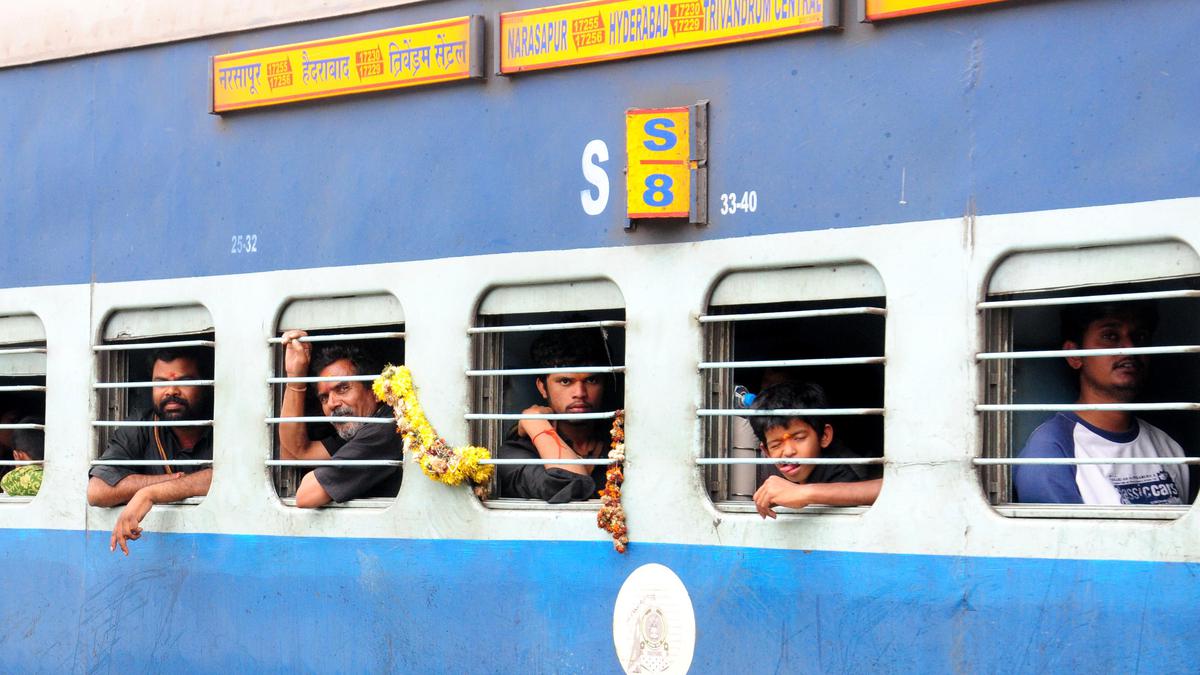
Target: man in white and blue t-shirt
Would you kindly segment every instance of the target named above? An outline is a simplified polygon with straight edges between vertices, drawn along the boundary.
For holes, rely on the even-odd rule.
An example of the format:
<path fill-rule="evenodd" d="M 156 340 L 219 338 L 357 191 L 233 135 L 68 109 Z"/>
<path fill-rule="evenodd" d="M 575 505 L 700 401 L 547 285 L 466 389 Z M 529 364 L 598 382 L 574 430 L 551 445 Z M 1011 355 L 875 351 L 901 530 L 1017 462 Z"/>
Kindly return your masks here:
<path fill-rule="evenodd" d="M 1187 466 L 1160 464 L 1082 464 L 1078 465 L 1019 465 L 1013 470 L 1017 501 L 1025 503 L 1097 504 L 1106 505 L 1137 504 L 1187 504 L 1189 497 L 1189 479 Z M 1090 410 L 1058 413 L 1033 431 L 1018 457 L 1134 458 L 1183 457 L 1183 449 L 1166 433 L 1126 411 Z M 1068 306 L 1062 314 L 1063 349 L 1112 349 L 1147 346 L 1157 323 L 1157 311 L 1152 303 L 1131 302 Z M 1066 357 L 1067 364 L 1079 373 L 1079 404 L 1133 403 L 1148 379 L 1148 357 L 1144 355 L 1118 355 L 1112 356 Z"/>

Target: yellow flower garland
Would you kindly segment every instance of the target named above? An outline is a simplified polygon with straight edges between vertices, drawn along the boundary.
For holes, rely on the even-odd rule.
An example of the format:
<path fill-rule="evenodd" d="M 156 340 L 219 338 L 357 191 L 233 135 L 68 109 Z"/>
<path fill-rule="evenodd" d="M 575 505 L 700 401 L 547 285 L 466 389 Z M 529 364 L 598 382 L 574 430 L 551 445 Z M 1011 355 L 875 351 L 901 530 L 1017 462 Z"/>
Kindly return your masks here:
<path fill-rule="evenodd" d="M 454 448 L 438 435 L 428 420 L 419 402 L 410 371 L 406 366 L 389 365 L 373 383 L 372 390 L 377 398 L 393 408 L 398 432 L 402 435 L 404 447 L 429 478 L 453 486 L 468 481 L 480 489 L 491 479 L 495 466 L 482 464 L 481 460 L 491 459 L 490 452 L 485 448 L 474 446 Z"/>

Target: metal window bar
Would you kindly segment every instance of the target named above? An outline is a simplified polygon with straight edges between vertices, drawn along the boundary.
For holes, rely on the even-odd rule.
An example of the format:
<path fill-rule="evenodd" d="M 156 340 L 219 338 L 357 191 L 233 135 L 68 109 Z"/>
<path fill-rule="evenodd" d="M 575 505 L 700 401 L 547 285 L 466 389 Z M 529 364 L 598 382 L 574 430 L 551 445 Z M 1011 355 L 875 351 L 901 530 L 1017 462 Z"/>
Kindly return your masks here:
<path fill-rule="evenodd" d="M 90 466 L 208 466 L 214 463 L 212 459 L 199 459 L 151 460 L 109 460 L 97 459 L 90 462 Z"/>
<path fill-rule="evenodd" d="M 17 348 L 6 348 L 0 349 L 0 356 L 28 354 L 47 354 L 47 349 L 43 347 L 19 347 Z"/>
<path fill-rule="evenodd" d="M 406 338 L 406 332 L 398 331 L 385 331 L 383 332 L 375 332 L 317 335 L 308 335 L 298 338 L 299 342 L 306 343 L 361 340 L 390 339 L 402 339 Z M 268 337 L 268 344 L 283 344 L 283 337 Z"/>
<path fill-rule="evenodd" d="M 1003 516 L 1017 518 L 1093 519 L 1126 520 L 1172 520 L 1180 518 L 1190 510 L 1192 506 L 1169 506 L 1165 505 L 1112 507 L 1073 505 L 1004 504 L 995 506 L 995 511 Z"/>
<path fill-rule="evenodd" d="M 563 366 L 551 368 L 496 369 L 472 370 L 466 370 L 466 375 L 470 377 L 505 376 L 536 375 L 547 375 L 557 373 L 625 373 L 625 366 Z"/>
<path fill-rule="evenodd" d="M 866 315 L 886 316 L 888 311 L 884 308 L 874 307 L 851 307 L 847 308 L 840 308 L 753 313 L 720 315 L 701 315 L 696 318 L 701 323 L 730 322 L 766 320 Z"/>
<path fill-rule="evenodd" d="M 976 353 L 976 359 L 981 361 L 992 360 L 1101 356 L 1134 355 L 1191 354 L 1200 353 L 1200 345 L 1175 345 L 1171 346 L 1141 347 L 1099 349 L 1075 349 L 986 352 Z"/>
<path fill-rule="evenodd" d="M 734 333 L 738 324 L 731 322 L 700 323 L 703 335 L 703 354 L 714 362 L 728 362 L 734 359 Z M 735 422 L 733 418 L 721 416 L 700 418 L 703 435 L 703 456 L 708 457 L 728 456 L 732 451 L 733 442 L 732 431 Z M 730 400 L 734 386 L 734 369 L 699 369 L 703 385 L 702 408 L 719 408 Z M 728 465 L 716 465 L 704 469 L 702 473 L 708 494 L 715 501 L 725 501 L 736 496 L 749 499 L 749 495 L 733 495 L 734 475 L 745 478 L 745 474 L 735 474 Z"/>
<path fill-rule="evenodd" d="M 43 465 L 46 461 L 44 460 L 0 460 L 0 466 L 11 466 L 15 467 L 33 465 Z"/>
<path fill-rule="evenodd" d="M 343 467 L 390 467 L 403 465 L 403 460 L 342 460 L 330 459 L 328 460 L 266 460 L 265 465 L 269 467 L 320 467 L 324 466 Z"/>
<path fill-rule="evenodd" d="M 1200 403 L 1192 402 L 1164 402 L 1162 403 L 1111 403 L 1077 404 L 979 404 L 975 406 L 976 412 L 1062 412 L 1085 411 L 1200 411 Z"/>
<path fill-rule="evenodd" d="M 501 420 L 508 421 L 531 420 L 586 420 L 611 419 L 616 416 L 616 411 L 608 411 L 606 412 L 582 413 L 536 413 L 532 414 L 516 413 L 468 413 L 463 417 L 467 420 Z"/>
<path fill-rule="evenodd" d="M 188 387 L 211 386 L 215 385 L 215 380 L 209 379 L 204 380 L 182 380 L 160 381 L 134 382 L 97 382 L 93 384 L 93 388 L 99 389 L 153 388 L 173 386 Z"/>
<path fill-rule="evenodd" d="M 1008 404 L 1012 402 L 1014 374 L 1017 361 L 1006 359 L 981 361 L 979 365 L 986 375 L 981 382 L 983 400 L 991 404 Z M 979 421 L 985 441 L 984 455 L 994 457 L 1007 456 L 1011 454 L 1014 417 L 1012 411 L 1001 414 L 982 415 Z M 987 315 L 986 329 L 987 349 L 991 352 L 1012 351 L 1013 338 L 1012 311 L 1003 309 Z M 1003 467 L 992 466 L 982 468 L 983 483 L 989 502 L 993 505 L 1012 502 L 1011 471 Z"/>
<path fill-rule="evenodd" d="M 1200 457 L 1154 457 L 1080 458 L 1052 457 L 1054 458 L 973 458 L 972 463 L 978 466 L 1041 465 L 1145 465 L 1149 464 L 1170 465 L 1200 465 Z"/>
<path fill-rule="evenodd" d="M 799 517 L 818 516 L 848 516 L 865 514 L 871 507 L 861 506 L 832 506 L 820 504 L 811 504 L 802 508 L 781 507 L 777 505 L 771 508 L 780 516 L 795 516 Z M 758 515 L 754 502 L 747 500 L 741 501 L 717 501 L 713 503 L 720 511 L 751 514 Z"/>
<path fill-rule="evenodd" d="M 108 421 L 100 420 L 91 422 L 94 427 L 206 427 L 213 427 L 214 421 L 210 419 L 208 420 L 142 420 Z"/>
<path fill-rule="evenodd" d="M 6 385 L 4 386 L 0 386 L 0 393 L 11 392 L 46 392 L 46 386 L 42 385 Z"/>
<path fill-rule="evenodd" d="M 1111 302 L 1187 298 L 1200 298 L 1200 290 L 1169 290 L 1167 291 L 1156 291 L 1048 298 L 1009 300 L 985 301 L 977 303 L 976 307 L 980 310 L 985 310 L 1007 308 L 1019 308 Z"/>
<path fill-rule="evenodd" d="M 94 345 L 92 348 L 94 352 L 105 352 L 169 348 L 204 347 L 215 348 L 215 341 L 211 340 L 182 340 L 180 341 L 173 341 L 146 343 L 112 344 L 108 344 Z"/>
<path fill-rule="evenodd" d="M 617 460 L 605 458 L 553 459 L 507 459 L 497 458 L 480 460 L 479 464 L 488 465 L 548 465 L 552 464 L 563 465 L 589 465 L 589 466 L 614 464 Z"/>
<path fill-rule="evenodd" d="M 265 422 L 269 424 L 294 423 L 319 423 L 323 422 L 332 423 L 389 424 L 395 424 L 395 420 L 390 417 L 385 417 L 327 416 L 298 416 L 296 417 L 271 417 L 265 418 Z"/>
<path fill-rule="evenodd" d="M 881 465 L 886 463 L 885 458 L 880 457 L 860 458 L 831 458 L 827 457 L 809 458 L 712 458 L 702 457 L 696 458 L 695 463 L 699 465 L 765 465 L 786 464 L 809 465 Z"/>
<path fill-rule="evenodd" d="M 767 416 L 795 417 L 810 415 L 839 416 L 874 415 L 885 415 L 885 408 L 829 408 L 825 409 L 697 409 L 697 415 L 703 417 L 715 417 L 719 416 L 734 417 Z"/>
<path fill-rule="evenodd" d="M 265 380 L 269 384 L 306 383 L 331 382 L 361 382 L 374 381 L 379 375 L 348 375 L 346 376 L 315 376 L 293 377 L 270 377 Z"/>
<path fill-rule="evenodd" d="M 532 324 L 508 326 L 482 326 L 467 328 L 468 335 L 500 333 L 533 332 L 537 331 L 581 329 L 590 328 L 626 328 L 626 320 L 600 320 L 596 321 L 568 322 L 540 324 Z"/>
<path fill-rule="evenodd" d="M 766 360 L 762 361 L 729 361 L 701 362 L 697 365 L 700 370 L 705 370 L 729 368 L 772 368 L 795 367 L 861 365 L 874 365 L 886 363 L 886 358 L 882 356 L 876 357 L 850 357 L 807 359 Z"/>
<path fill-rule="evenodd" d="M 43 430 L 46 428 L 45 424 L 23 423 L 10 423 L 8 424 L 0 424 L 0 430 Z"/>

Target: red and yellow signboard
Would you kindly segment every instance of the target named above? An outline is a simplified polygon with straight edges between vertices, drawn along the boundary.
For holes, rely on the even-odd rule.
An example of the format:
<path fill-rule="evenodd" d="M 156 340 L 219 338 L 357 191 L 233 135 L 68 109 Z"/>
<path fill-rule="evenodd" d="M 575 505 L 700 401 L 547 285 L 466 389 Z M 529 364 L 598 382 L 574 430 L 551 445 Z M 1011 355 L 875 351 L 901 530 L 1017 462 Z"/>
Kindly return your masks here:
<path fill-rule="evenodd" d="M 645 0 L 590 0 L 584 2 L 502 13 L 499 18 L 499 70 L 503 74 L 611 60 L 767 38 L 837 26 L 837 0 L 673 0 L 656 2 Z"/>
<path fill-rule="evenodd" d="M 626 111 L 627 189 L 627 215 L 628 219 L 686 218 L 695 223 L 704 223 L 706 219 L 707 186 L 706 147 L 705 143 L 707 103 L 702 102 L 692 106 L 664 108 L 632 109 Z"/>
<path fill-rule="evenodd" d="M 1007 0 L 860 0 L 861 14 L 865 20 L 872 21 L 910 15 L 1006 1 Z"/>
<path fill-rule="evenodd" d="M 219 113 L 241 109 L 465 79 L 483 76 L 483 19 L 479 16 L 465 16 L 459 18 L 340 37 L 222 55 L 211 58 L 212 112 Z"/>

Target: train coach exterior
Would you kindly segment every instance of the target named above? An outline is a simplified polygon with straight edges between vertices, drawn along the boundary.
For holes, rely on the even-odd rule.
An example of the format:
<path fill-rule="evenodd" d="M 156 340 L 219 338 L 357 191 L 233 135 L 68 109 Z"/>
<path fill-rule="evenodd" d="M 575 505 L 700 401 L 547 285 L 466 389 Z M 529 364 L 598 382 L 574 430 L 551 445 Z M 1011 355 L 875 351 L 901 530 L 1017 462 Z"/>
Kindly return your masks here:
<path fill-rule="evenodd" d="M 1193 289 L 1200 275 L 1197 141 L 1186 112 L 1200 103 L 1191 40 L 1200 12 L 1186 0 L 1134 4 L 1108 0 L 1006 2 L 862 24 L 854 2 L 839 3 L 840 28 L 733 45 L 212 116 L 207 67 L 216 55 L 471 15 L 482 16 L 494 41 L 497 11 L 535 9 L 537 1 L 342 4 L 336 11 L 274 2 L 232 11 L 196 30 L 132 27 L 125 40 L 92 34 L 88 47 L 36 48 L 37 20 L 3 53 L 0 87 L 15 102 L 0 113 L 0 228 L 6 239 L 0 281 L 1 348 L 45 350 L 32 369 L 0 364 L 0 376 L 43 389 L 47 454 L 39 496 L 0 502 L 2 660 L 13 671 L 238 670 L 569 672 L 630 670 L 654 612 L 658 665 L 694 672 L 1194 670 L 1196 521 L 1191 509 L 1021 510 L 977 463 L 996 454 L 991 369 L 977 360 L 1001 334 L 987 301 L 1155 287 Z M 326 331 L 385 325 L 403 332 L 402 357 L 414 374 L 429 416 L 450 441 L 469 439 L 474 328 L 502 288 L 513 313 L 599 308 L 622 316 L 630 552 L 621 556 L 595 524 L 595 505 L 490 504 L 407 471 L 397 499 L 309 511 L 288 505 L 272 472 L 271 378 L 279 327 L 340 307 Z M 880 302 L 883 492 L 871 508 L 810 508 L 765 522 L 744 505 L 713 497 L 703 409 L 708 400 L 706 316 L 720 303 L 749 306 L 772 303 Z M 108 551 L 116 510 L 87 507 L 84 494 L 108 400 L 96 389 L 110 363 L 95 345 L 182 337 L 212 340 L 214 353 L 214 481 L 206 498 L 154 508 L 128 558 Z M 625 226 L 624 110 L 688 105 L 708 101 L 708 222 Z M 627 597 L 660 564 L 680 579 L 655 600 Z M 129 20 L 163 10 L 128 2 Z M 66 32 L 78 36 L 96 16 L 82 15 Z M 1177 380 L 1197 367 L 1179 355 Z"/>

